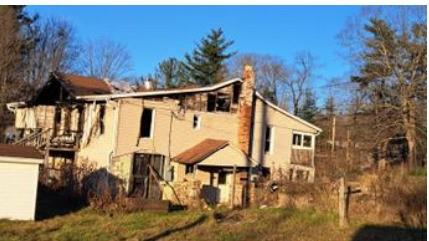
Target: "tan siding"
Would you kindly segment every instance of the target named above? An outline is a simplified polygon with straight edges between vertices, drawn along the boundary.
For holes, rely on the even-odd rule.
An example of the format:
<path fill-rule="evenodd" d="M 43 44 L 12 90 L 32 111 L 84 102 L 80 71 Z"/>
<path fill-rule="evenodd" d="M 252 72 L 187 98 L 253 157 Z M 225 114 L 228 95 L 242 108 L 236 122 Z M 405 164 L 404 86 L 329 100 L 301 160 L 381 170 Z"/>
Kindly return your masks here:
<path fill-rule="evenodd" d="M 254 121 L 253 137 L 252 158 L 261 162 L 266 167 L 276 167 L 274 168 L 284 167 L 290 163 L 292 143 L 292 132 L 297 131 L 315 134 L 316 130 L 298 121 L 287 116 L 263 103 L 261 100 L 257 99 L 256 103 Z M 273 149 L 272 153 L 265 153 L 264 150 L 265 125 L 269 125 L 274 127 L 273 133 L 274 137 Z"/>
<path fill-rule="evenodd" d="M 185 114 L 177 114 L 178 108 L 174 102 L 170 101 L 151 101 L 145 100 L 143 104 L 145 108 L 151 108 L 155 110 L 154 115 L 154 129 L 152 138 L 138 138 L 140 125 L 140 120 L 142 109 L 141 100 L 131 100 L 121 103 L 120 121 L 118 133 L 118 145 L 117 154 L 120 154 L 139 150 L 145 152 L 162 154 L 169 157 L 170 152 L 172 157 L 202 141 L 207 138 L 227 140 L 237 144 L 237 133 L 238 123 L 236 114 L 218 112 L 214 113 L 192 111 L 188 110 Z M 200 129 L 193 130 L 193 117 L 195 113 L 201 117 L 201 125 Z M 172 117 L 172 110 L 176 113 L 176 117 Z"/>
<path fill-rule="evenodd" d="M 117 105 L 115 101 L 109 101 L 106 105 L 106 110 L 104 120 L 105 126 L 105 130 L 104 134 L 91 137 L 90 141 L 86 147 L 82 147 L 78 153 L 78 161 L 80 162 L 84 161 L 92 163 L 96 163 L 98 167 L 108 167 L 109 163 L 110 155 L 112 154 L 114 145 L 114 133 L 115 125 L 114 127 L 115 113 L 115 109 Z"/>
<path fill-rule="evenodd" d="M 137 99 L 127 98 L 119 101 L 119 111 L 118 126 L 116 144 L 116 148 L 115 155 L 121 155 L 127 153 L 133 152 L 137 150 L 137 145 L 140 125 L 140 121 L 141 115 L 143 108 L 142 100 Z"/>

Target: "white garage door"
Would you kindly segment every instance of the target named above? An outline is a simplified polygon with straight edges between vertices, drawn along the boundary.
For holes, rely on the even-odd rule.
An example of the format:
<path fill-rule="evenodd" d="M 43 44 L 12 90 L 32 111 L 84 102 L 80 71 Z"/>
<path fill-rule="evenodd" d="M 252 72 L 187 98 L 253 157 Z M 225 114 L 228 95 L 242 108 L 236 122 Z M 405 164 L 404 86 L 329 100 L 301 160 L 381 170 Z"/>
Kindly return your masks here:
<path fill-rule="evenodd" d="M 37 189 L 38 173 L 39 164 L 29 163 L 17 163 L 3 162 L 0 158 L 0 218 L 28 220 L 34 220 Z"/>

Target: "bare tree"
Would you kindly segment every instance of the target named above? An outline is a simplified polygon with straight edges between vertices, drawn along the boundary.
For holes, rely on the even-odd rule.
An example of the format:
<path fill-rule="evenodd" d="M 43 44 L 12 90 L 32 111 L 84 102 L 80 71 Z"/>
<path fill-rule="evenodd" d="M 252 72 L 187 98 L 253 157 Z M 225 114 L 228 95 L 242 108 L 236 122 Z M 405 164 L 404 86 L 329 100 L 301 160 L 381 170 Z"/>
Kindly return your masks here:
<path fill-rule="evenodd" d="M 314 73 L 315 63 L 314 57 L 308 52 L 301 52 L 296 55 L 295 60 L 293 64 L 290 68 L 290 76 L 286 79 L 285 84 L 287 88 L 291 95 L 291 101 L 294 115 L 297 115 L 301 106 L 302 102 L 303 96 L 308 85 L 309 85 Z"/>
<path fill-rule="evenodd" d="M 37 40 L 37 42 L 32 50 L 27 54 L 26 59 L 25 80 L 32 86 L 36 88 L 46 81 L 50 72 L 54 71 L 69 72 L 73 72 L 74 65 L 79 55 L 79 46 L 75 40 L 73 27 L 66 21 L 54 18 L 50 18 L 43 22 L 37 23 L 35 29 L 31 32 Z"/>
<path fill-rule="evenodd" d="M 427 66 L 426 60 L 427 52 L 426 48 L 427 40 L 426 13 L 424 7 L 380 7 L 378 8 L 365 8 L 362 14 L 350 21 L 340 36 L 346 51 L 346 55 L 354 66 L 356 75 L 353 80 L 361 85 L 361 92 L 366 94 L 366 99 L 371 105 L 371 110 L 374 115 L 374 141 L 382 151 L 383 143 L 392 138 L 405 138 L 408 148 L 408 164 L 413 169 L 417 164 L 416 151 L 418 143 L 426 140 L 426 118 L 419 118 L 419 113 L 426 111 L 426 92 L 427 76 L 426 72 Z M 352 29 L 349 24 L 355 25 Z"/>
<path fill-rule="evenodd" d="M 0 6 L 0 90 L 0 133 L 1 135 L 5 126 L 11 122 L 11 116 L 5 109 L 7 101 L 24 99 L 28 93 L 27 91 L 28 87 L 23 80 L 23 73 L 22 69 L 25 68 L 25 63 L 24 59 L 29 50 L 34 46 L 35 40 L 28 34 L 31 30 L 33 22 L 38 18 L 30 16 L 25 13 L 22 6 Z M 2 137 L 0 141 L 4 141 Z"/>
<path fill-rule="evenodd" d="M 130 54 L 128 52 L 125 46 L 119 43 L 104 39 L 102 39 L 95 41 L 88 41 L 83 45 L 83 49 L 78 66 L 78 72 L 79 72 L 85 75 L 100 78 L 118 79 L 122 78 L 132 70 L 133 66 Z"/>
<path fill-rule="evenodd" d="M 284 62 L 281 58 L 275 56 L 258 54 L 241 54 L 234 57 L 230 63 L 229 68 L 230 76 L 240 76 L 242 70 L 244 65 L 252 65 L 255 72 L 256 78 L 256 88 L 267 98 L 276 103 L 278 103 L 281 99 L 282 94 L 284 94 L 284 84 L 288 76 L 287 68 Z"/>

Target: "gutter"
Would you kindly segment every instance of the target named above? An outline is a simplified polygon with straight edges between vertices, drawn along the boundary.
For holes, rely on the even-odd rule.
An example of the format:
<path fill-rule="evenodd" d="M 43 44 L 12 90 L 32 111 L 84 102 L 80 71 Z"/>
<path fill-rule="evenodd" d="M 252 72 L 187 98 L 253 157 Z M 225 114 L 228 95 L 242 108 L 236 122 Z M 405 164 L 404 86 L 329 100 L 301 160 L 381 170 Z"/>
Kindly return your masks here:
<path fill-rule="evenodd" d="M 25 106 L 25 102 L 10 102 L 12 103 L 7 103 L 6 106 L 9 111 L 15 113 L 16 108 Z"/>

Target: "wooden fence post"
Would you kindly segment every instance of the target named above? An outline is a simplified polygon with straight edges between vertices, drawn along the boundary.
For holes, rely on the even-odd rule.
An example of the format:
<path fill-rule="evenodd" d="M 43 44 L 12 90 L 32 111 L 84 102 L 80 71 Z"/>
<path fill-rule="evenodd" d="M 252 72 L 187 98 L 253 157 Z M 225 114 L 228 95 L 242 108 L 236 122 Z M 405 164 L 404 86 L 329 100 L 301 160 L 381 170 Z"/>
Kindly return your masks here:
<path fill-rule="evenodd" d="M 340 227 L 345 227 L 343 226 L 347 225 L 347 206 L 346 202 L 347 202 L 345 186 L 345 181 L 343 176 L 340 180 L 339 191 L 339 223 Z"/>

